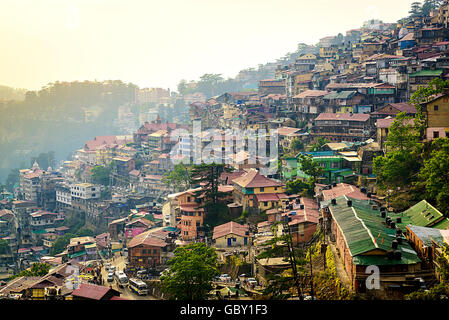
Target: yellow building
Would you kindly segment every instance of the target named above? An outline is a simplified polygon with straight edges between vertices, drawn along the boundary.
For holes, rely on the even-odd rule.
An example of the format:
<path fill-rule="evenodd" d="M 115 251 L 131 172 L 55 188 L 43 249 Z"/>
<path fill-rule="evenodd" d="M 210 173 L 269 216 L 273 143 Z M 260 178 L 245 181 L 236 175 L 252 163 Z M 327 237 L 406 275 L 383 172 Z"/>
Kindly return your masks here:
<path fill-rule="evenodd" d="M 243 210 L 254 209 L 261 211 L 267 210 L 271 208 L 275 208 L 281 205 L 281 200 L 287 196 L 284 194 L 285 189 L 283 184 L 260 174 L 257 169 L 251 168 L 248 172 L 233 180 L 234 188 L 234 201 L 242 205 Z"/>
<path fill-rule="evenodd" d="M 426 137 L 427 141 L 439 138 L 449 137 L 449 95 L 445 93 L 441 95 L 438 95 L 434 98 L 427 102 L 424 106 L 424 112 L 426 116 Z"/>

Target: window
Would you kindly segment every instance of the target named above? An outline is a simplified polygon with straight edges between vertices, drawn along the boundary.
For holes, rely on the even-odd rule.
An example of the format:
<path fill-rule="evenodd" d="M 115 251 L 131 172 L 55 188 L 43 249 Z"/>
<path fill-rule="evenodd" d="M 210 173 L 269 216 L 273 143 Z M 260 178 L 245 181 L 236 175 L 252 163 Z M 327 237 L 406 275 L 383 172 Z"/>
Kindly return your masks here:
<path fill-rule="evenodd" d="M 261 187 L 260 190 L 260 192 L 264 192 L 264 187 Z"/>
<path fill-rule="evenodd" d="M 187 197 L 187 202 L 191 202 L 191 197 Z"/>
<path fill-rule="evenodd" d="M 438 111 L 438 105 L 434 105 L 434 111 Z"/>
<path fill-rule="evenodd" d="M 268 202 L 264 202 L 264 206 L 268 206 Z"/>
<path fill-rule="evenodd" d="M 439 138 L 439 132 L 438 131 L 434 131 L 433 134 L 433 138 Z"/>
<path fill-rule="evenodd" d="M 153 249 L 153 254 L 157 254 L 157 249 Z"/>

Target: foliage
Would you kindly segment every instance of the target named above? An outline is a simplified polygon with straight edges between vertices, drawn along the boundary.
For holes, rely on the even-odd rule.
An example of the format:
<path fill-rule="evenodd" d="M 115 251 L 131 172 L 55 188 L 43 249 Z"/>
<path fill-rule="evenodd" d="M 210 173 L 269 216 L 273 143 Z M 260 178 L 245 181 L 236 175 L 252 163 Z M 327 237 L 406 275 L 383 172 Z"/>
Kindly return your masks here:
<path fill-rule="evenodd" d="M 10 252 L 10 250 L 9 245 L 7 240 L 1 239 L 0 240 L 0 254 L 6 254 Z"/>
<path fill-rule="evenodd" d="M 385 156 L 376 157 L 373 162 L 373 170 L 376 175 L 378 185 L 384 187 L 399 187 L 407 185 L 416 180 L 418 172 L 420 168 L 420 154 L 422 150 L 422 145 L 419 141 L 419 135 L 414 125 L 410 123 L 411 118 L 404 113 L 399 113 L 393 122 L 390 128 L 386 144 L 388 148 Z"/>
<path fill-rule="evenodd" d="M 295 265 L 298 272 L 298 276 L 305 271 L 304 266 L 306 264 L 304 251 L 299 248 L 294 248 L 290 256 L 287 244 L 292 243 L 292 236 L 288 233 L 278 236 L 277 229 L 280 223 L 276 223 L 272 226 L 273 234 L 274 234 L 273 238 L 266 242 L 264 246 L 264 250 L 255 258 L 259 259 L 281 257 L 285 257 L 284 260 L 290 262 L 290 257 Z M 295 292 L 297 294 L 297 288 L 295 279 L 293 273 L 292 268 L 285 270 L 277 270 L 266 275 L 266 277 L 268 284 L 263 291 L 263 295 L 269 299 L 282 300 L 292 297 Z M 298 279 L 300 287 L 302 287 L 300 279 Z M 300 288 L 301 292 L 303 292 L 304 288 Z"/>
<path fill-rule="evenodd" d="M 407 295 L 404 296 L 405 300 L 425 300 L 430 301 L 445 300 L 449 300 L 449 286 L 447 283 L 441 282 L 433 287 L 429 290 L 422 290 L 422 289 L 411 293 Z"/>
<path fill-rule="evenodd" d="M 217 203 L 220 197 L 221 197 L 225 194 L 218 191 L 219 181 L 220 175 L 224 172 L 230 172 L 233 170 L 224 164 L 214 164 L 216 163 L 208 164 L 203 163 L 201 164 L 193 166 L 190 172 L 190 183 L 193 185 L 197 185 L 204 184 L 201 190 L 196 192 L 195 196 L 197 197 L 200 195 L 204 194 L 207 202 Z"/>
<path fill-rule="evenodd" d="M 431 145 L 432 150 L 429 157 L 424 160 L 424 164 L 419 173 L 419 179 L 418 186 L 420 185 L 425 187 L 425 196 L 429 199 L 435 199 L 438 208 L 444 213 L 449 214 L 449 138 L 438 138 L 433 141 Z"/>
<path fill-rule="evenodd" d="M 229 213 L 229 210 L 226 204 L 219 202 L 215 204 L 210 202 L 205 204 L 204 208 L 206 212 L 204 219 L 204 225 L 208 227 L 211 231 L 214 227 L 231 221 L 231 217 Z"/>
<path fill-rule="evenodd" d="M 183 190 L 187 187 L 188 187 L 190 179 L 190 175 L 188 169 L 184 164 L 180 163 L 175 165 L 173 170 L 169 172 L 164 173 L 162 180 L 166 185 L 170 187 L 174 186 L 176 190 Z"/>
<path fill-rule="evenodd" d="M 304 143 L 298 138 L 294 138 L 296 139 L 293 139 L 290 145 L 290 148 L 296 152 L 302 151 L 304 148 Z"/>
<path fill-rule="evenodd" d="M 309 181 L 315 183 L 319 177 L 323 174 L 323 169 L 319 164 L 318 162 L 314 161 L 312 155 L 307 155 L 301 154 L 299 155 L 300 161 L 300 167 L 303 172 L 307 175 L 311 177 Z"/>
<path fill-rule="evenodd" d="M 20 176 L 19 171 L 21 169 L 17 168 L 14 168 L 16 169 L 11 169 L 11 170 L 7 177 L 5 185 L 6 185 L 6 187 L 9 192 L 13 192 L 14 184 L 15 186 L 18 182 L 19 183 Z"/>
<path fill-rule="evenodd" d="M 109 181 L 111 172 L 112 171 L 110 166 L 106 167 L 97 165 L 99 166 L 95 166 L 91 169 L 92 175 L 92 183 L 96 184 L 100 184 L 105 186 L 109 185 Z"/>
<path fill-rule="evenodd" d="M 26 276 L 27 277 L 33 277 L 31 276 L 40 277 L 45 276 L 49 271 L 51 269 L 51 265 L 47 263 L 34 263 L 30 269 L 31 270 L 24 270 L 17 274 L 10 277 L 10 280 L 14 279 L 14 278 Z"/>
<path fill-rule="evenodd" d="M 207 247 L 204 243 L 194 243 L 183 247 L 179 247 L 175 249 L 173 258 L 168 261 L 169 266 L 169 270 L 166 275 L 161 276 L 161 287 L 162 291 L 170 296 L 170 298 L 178 300 L 203 300 L 207 298 L 212 288 L 212 282 L 215 277 L 219 275 L 218 257 L 214 248 Z"/>
<path fill-rule="evenodd" d="M 308 182 L 301 179 L 297 179 L 293 181 L 287 181 L 286 184 L 286 193 L 290 195 L 293 194 L 302 194 L 313 195 L 314 191 L 314 183 Z"/>
<path fill-rule="evenodd" d="M 331 141 L 326 138 L 318 137 L 316 143 L 309 146 L 309 151 L 317 151 L 321 150 L 322 146 L 323 146 Z"/>
<path fill-rule="evenodd" d="M 326 251 L 326 269 L 322 271 L 317 275 L 314 276 L 314 288 L 316 289 L 315 293 L 317 300 L 346 300 L 351 299 L 351 296 L 347 290 L 342 284 L 340 280 L 337 275 L 335 264 L 332 252 L 329 246 L 327 246 Z"/>
<path fill-rule="evenodd" d="M 50 167 L 54 168 L 56 163 L 55 162 L 55 153 L 54 151 L 50 151 L 46 153 L 41 153 L 36 157 L 32 157 L 30 161 L 30 165 L 31 167 L 34 163 L 36 161 L 41 169 L 45 170 L 49 167 Z"/>
<path fill-rule="evenodd" d="M 68 233 L 64 235 L 57 238 L 50 249 L 49 254 L 50 256 L 54 256 L 64 251 L 67 246 L 70 242 L 70 239 L 78 236 L 76 234 Z"/>
<path fill-rule="evenodd" d="M 95 236 L 94 230 L 93 232 L 91 229 L 87 228 L 83 228 L 79 230 L 76 233 L 76 234 L 78 237 L 91 236 Z"/>

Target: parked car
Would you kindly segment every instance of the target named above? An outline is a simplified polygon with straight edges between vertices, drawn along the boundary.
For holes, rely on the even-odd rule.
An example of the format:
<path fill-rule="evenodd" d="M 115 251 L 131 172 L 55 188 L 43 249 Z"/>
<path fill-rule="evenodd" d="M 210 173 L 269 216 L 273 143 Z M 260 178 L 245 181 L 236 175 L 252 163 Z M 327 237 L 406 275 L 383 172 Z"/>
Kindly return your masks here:
<path fill-rule="evenodd" d="M 225 282 L 227 282 L 231 280 L 231 277 L 227 274 L 222 274 L 221 276 L 220 274 L 219 280 Z"/>
<path fill-rule="evenodd" d="M 109 269 L 111 265 L 110 263 L 106 263 L 105 265 L 105 269 L 108 270 L 109 270 Z"/>
<path fill-rule="evenodd" d="M 114 274 L 115 273 L 112 272 L 108 273 L 107 278 L 107 282 L 112 282 L 114 279 Z"/>
<path fill-rule="evenodd" d="M 144 269 L 142 270 L 137 271 L 137 278 L 142 279 L 147 278 L 148 276 L 148 271 Z"/>
<path fill-rule="evenodd" d="M 114 273 L 116 268 L 114 265 L 111 265 L 108 270 L 110 272 Z"/>
<path fill-rule="evenodd" d="M 255 286 L 259 285 L 258 284 L 257 280 L 254 278 L 249 278 L 246 280 L 247 284 Z"/>

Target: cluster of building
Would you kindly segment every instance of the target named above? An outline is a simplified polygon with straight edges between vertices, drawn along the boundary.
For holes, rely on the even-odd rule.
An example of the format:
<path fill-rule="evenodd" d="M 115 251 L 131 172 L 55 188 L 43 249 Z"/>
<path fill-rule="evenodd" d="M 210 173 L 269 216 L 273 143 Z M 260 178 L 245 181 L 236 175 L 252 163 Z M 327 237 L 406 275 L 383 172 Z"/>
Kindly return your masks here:
<path fill-rule="evenodd" d="M 255 258 L 274 236 L 290 233 L 294 247 L 310 243 L 318 229 L 324 231 L 328 244 L 344 266 L 348 286 L 358 293 L 366 292 L 367 266 L 379 267 L 381 288 L 376 294 L 387 296 L 412 291 L 417 278 L 430 282 L 438 278 L 438 257 L 444 256 L 442 247 L 449 243 L 449 219 L 424 200 L 401 213 L 385 209 L 383 200 L 375 196 L 375 176 L 372 168 L 373 158 L 385 154 L 388 131 L 398 113 L 402 112 L 413 118 L 418 112 L 408 100 L 419 87 L 436 78 L 446 80 L 449 76 L 449 41 L 448 16 L 449 3 L 445 2 L 438 10 L 433 10 L 429 16 L 414 18 L 403 24 L 372 23 L 336 36 L 322 38 L 314 53 L 301 54 L 293 64 L 278 66 L 274 71 L 274 78 L 261 80 L 257 90 L 225 93 L 208 99 L 197 91 L 183 98 L 189 106 L 190 125 L 164 121 L 156 112 L 149 112 L 139 128 L 127 130 L 127 136 L 98 136 L 84 144 L 71 161 L 67 161 L 57 170 L 42 170 L 36 162 L 31 169 L 20 170 L 20 181 L 13 198 L 0 198 L 0 238 L 7 241 L 9 250 L 0 255 L 0 273 L 9 275 L 30 267 L 33 262 L 47 262 L 57 267 L 44 277 L 21 277 L 0 288 L 0 295 L 40 299 L 51 296 L 50 289 L 60 290 L 68 275 L 65 269 L 125 253 L 129 270 L 145 269 L 159 272 L 166 268 L 175 248 L 194 242 L 203 242 L 216 248 L 224 262 L 229 255 L 245 252 L 244 258 L 260 282 L 265 284 L 270 271 L 292 267 L 281 257 L 262 259 Z M 217 139 L 211 128 L 219 134 L 217 162 L 225 162 L 235 170 L 220 174 L 218 191 L 229 221 L 209 229 L 205 222 L 208 216 L 204 185 L 189 186 L 180 191 L 178 186 L 164 184 L 163 175 L 174 171 L 175 159 L 192 161 L 198 147 L 204 148 Z M 426 122 L 426 141 L 446 136 L 449 129 L 449 91 L 428 98 L 423 106 Z M 261 169 L 270 159 L 263 155 L 251 155 L 250 142 L 244 136 L 232 135 L 230 141 L 223 138 L 229 129 L 258 132 L 257 139 L 263 137 L 268 150 L 276 149 L 281 157 L 277 174 L 267 174 Z M 301 166 L 301 156 L 308 156 L 323 169 L 312 197 L 287 193 L 286 181 L 310 178 Z M 65 222 L 84 215 L 85 227 L 98 231 L 96 236 L 74 237 L 61 253 L 49 257 L 49 251 L 58 238 L 72 231 Z M 70 298 L 95 296 L 99 299 L 113 299 L 119 295 L 115 290 L 83 283 L 78 289 L 59 292 L 59 296 Z M 141 89 L 136 92 L 136 102 L 140 104 L 169 104 L 172 93 L 163 89 Z M 325 141 L 316 151 L 290 152 L 294 139 L 306 146 Z M 249 215 L 258 216 L 259 222 L 253 225 L 234 222 Z M 243 147 L 231 154 L 221 152 L 233 144 L 241 143 Z M 106 172 L 100 184 L 96 171 Z M 195 121 L 200 124 L 201 131 L 195 132 Z M 275 142 L 272 132 L 278 135 Z"/>

